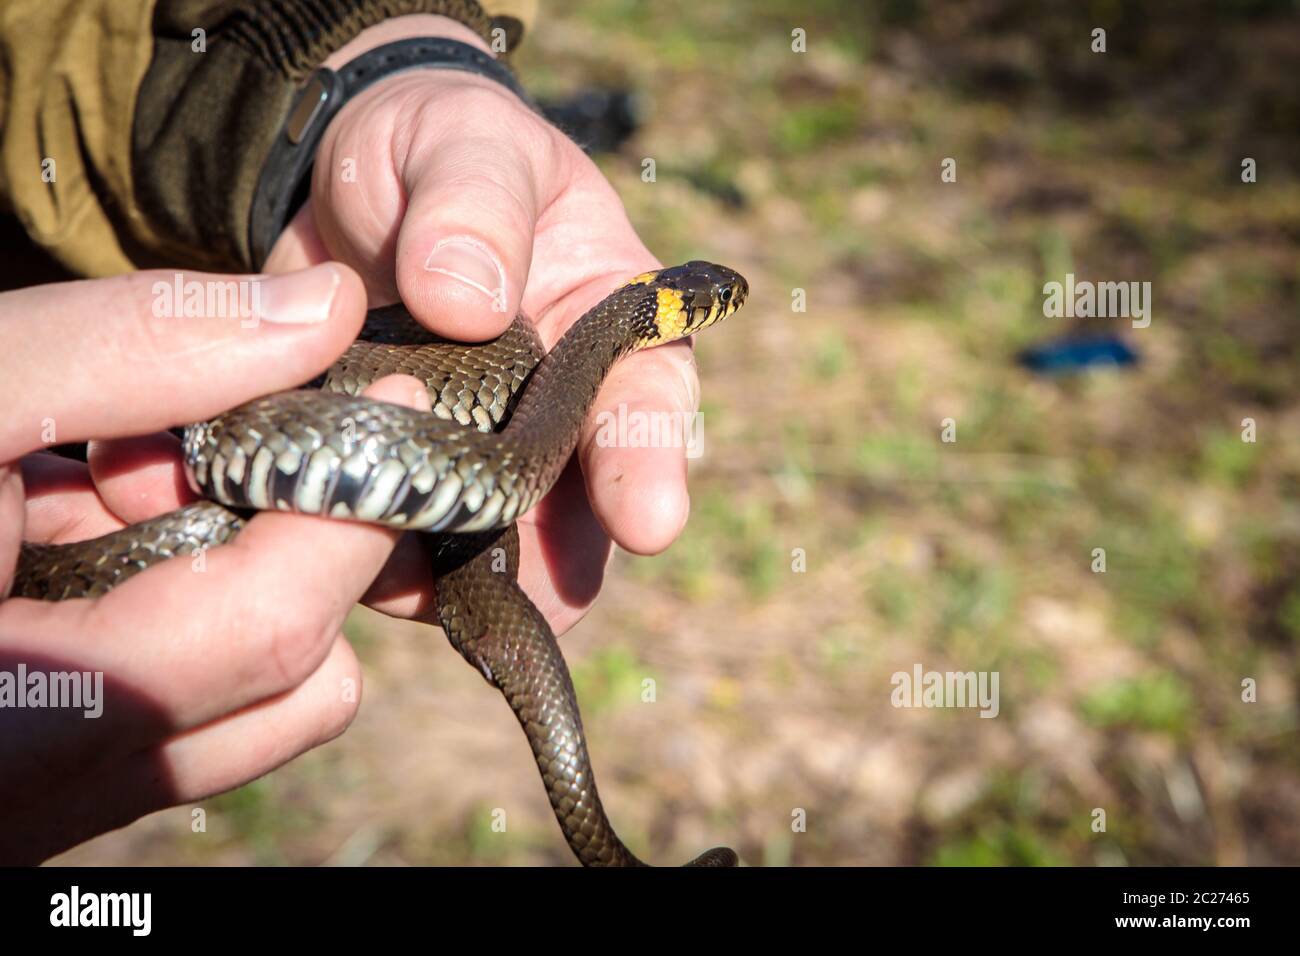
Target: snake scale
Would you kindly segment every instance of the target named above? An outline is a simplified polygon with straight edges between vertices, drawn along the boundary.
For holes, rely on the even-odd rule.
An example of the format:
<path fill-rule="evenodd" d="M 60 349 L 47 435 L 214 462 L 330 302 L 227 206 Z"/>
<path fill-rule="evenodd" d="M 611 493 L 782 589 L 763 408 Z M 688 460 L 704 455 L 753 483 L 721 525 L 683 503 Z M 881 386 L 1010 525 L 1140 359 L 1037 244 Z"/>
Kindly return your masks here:
<path fill-rule="evenodd" d="M 616 835 L 599 800 L 572 681 L 550 625 L 517 584 L 519 544 L 514 522 L 550 490 L 575 448 L 583 425 L 608 370 L 625 354 L 694 334 L 736 311 L 749 293 L 744 277 L 720 265 L 694 261 L 638 276 L 593 307 L 545 355 L 531 325 L 519 316 L 501 337 L 473 347 L 446 341 L 423 329 L 401 305 L 372 310 L 357 341 L 314 386 L 252 401 L 212 420 L 186 427 L 182 444 L 187 479 L 203 501 L 90 541 L 57 545 L 24 544 L 12 592 L 15 597 L 60 600 L 100 595 L 156 563 L 230 541 L 251 512 L 271 509 L 323 515 L 422 531 L 436 578 L 437 616 L 454 648 L 504 695 L 528 737 L 556 818 L 572 851 L 585 866 L 643 866 Z M 433 414 L 360 397 L 371 381 L 399 371 L 426 382 Z M 729 848 L 715 848 L 697 857 L 690 866 L 735 866 L 738 858 Z"/>

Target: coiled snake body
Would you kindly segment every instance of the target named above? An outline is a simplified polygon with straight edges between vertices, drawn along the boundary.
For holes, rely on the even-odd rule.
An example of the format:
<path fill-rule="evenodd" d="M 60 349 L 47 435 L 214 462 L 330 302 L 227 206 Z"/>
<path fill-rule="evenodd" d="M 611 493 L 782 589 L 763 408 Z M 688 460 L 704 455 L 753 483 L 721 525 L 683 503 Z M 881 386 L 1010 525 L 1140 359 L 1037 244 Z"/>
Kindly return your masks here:
<path fill-rule="evenodd" d="M 597 794 L 573 685 L 551 627 L 518 585 L 518 536 L 513 522 L 549 491 L 574 450 L 585 418 L 610 367 L 626 353 L 691 335 L 735 312 L 749 292 L 744 278 L 724 267 L 698 261 L 638 276 L 586 313 L 544 357 L 535 331 L 520 317 L 495 341 L 474 347 L 445 342 L 424 329 L 400 306 L 371 310 L 360 338 L 326 374 L 322 389 L 285 392 L 252 402 L 185 430 L 183 446 L 187 478 L 205 500 L 94 540 L 65 545 L 23 545 L 12 596 L 58 600 L 102 594 L 157 562 L 225 543 L 237 534 L 249 509 L 295 511 L 424 531 L 436 578 L 438 617 L 453 647 L 505 696 L 529 740 L 557 819 L 572 851 L 584 865 L 642 865 L 613 832 Z M 369 382 L 399 371 L 425 380 L 434 414 L 358 397 Z M 732 866 L 738 861 L 730 849 L 714 848 L 689 865 Z"/>

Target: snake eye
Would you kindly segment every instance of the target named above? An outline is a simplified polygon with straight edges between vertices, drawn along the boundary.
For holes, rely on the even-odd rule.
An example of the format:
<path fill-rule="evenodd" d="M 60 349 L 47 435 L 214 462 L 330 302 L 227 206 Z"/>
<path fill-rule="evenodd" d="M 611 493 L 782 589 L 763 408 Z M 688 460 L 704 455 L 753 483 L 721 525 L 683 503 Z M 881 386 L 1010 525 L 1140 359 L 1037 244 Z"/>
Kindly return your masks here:
<path fill-rule="evenodd" d="M 724 304 L 729 303 L 732 297 L 732 290 L 729 288 L 724 288 L 720 296 L 721 300 Z"/>

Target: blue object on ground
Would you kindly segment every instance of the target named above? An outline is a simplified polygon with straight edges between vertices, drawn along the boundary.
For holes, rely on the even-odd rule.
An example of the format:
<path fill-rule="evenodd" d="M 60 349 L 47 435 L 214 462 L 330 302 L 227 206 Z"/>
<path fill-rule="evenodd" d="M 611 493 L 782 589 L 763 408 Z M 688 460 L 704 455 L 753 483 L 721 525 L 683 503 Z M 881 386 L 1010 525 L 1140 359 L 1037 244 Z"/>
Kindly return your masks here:
<path fill-rule="evenodd" d="M 1032 372 L 1047 375 L 1071 374 L 1099 366 L 1131 367 L 1139 361 L 1139 355 L 1117 336 L 1092 336 L 1066 335 L 1029 348 L 1019 354 L 1018 361 Z"/>

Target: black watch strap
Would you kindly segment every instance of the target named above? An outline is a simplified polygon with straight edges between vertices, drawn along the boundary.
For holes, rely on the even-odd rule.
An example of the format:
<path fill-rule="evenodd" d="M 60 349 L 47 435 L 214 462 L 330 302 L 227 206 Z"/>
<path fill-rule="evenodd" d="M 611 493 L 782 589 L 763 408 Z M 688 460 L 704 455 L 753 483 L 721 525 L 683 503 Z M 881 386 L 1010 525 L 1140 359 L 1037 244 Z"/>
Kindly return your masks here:
<path fill-rule="evenodd" d="M 526 104 L 533 105 L 511 70 L 480 50 L 459 41 L 440 38 L 416 38 L 397 41 L 370 50 L 337 71 L 321 67 L 305 83 L 271 149 L 258 181 L 249 221 L 250 250 L 255 268 L 261 268 L 279 234 L 308 196 L 315 154 L 328 124 L 347 102 L 376 82 L 393 74 L 421 68 L 443 68 L 475 73 L 493 79 L 518 95 Z"/>

